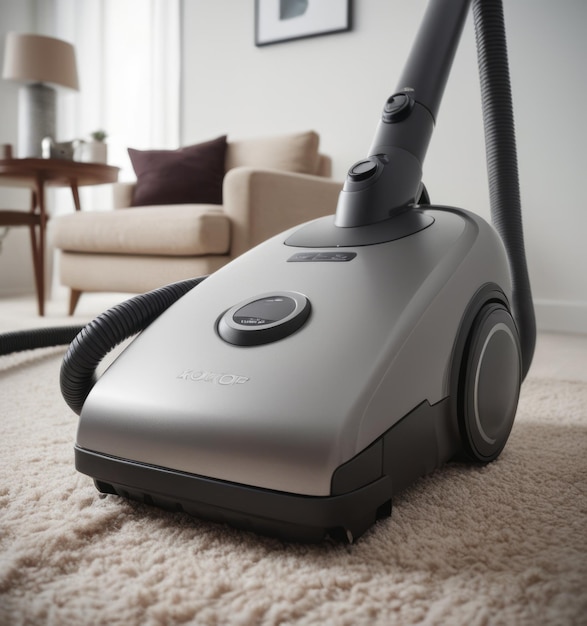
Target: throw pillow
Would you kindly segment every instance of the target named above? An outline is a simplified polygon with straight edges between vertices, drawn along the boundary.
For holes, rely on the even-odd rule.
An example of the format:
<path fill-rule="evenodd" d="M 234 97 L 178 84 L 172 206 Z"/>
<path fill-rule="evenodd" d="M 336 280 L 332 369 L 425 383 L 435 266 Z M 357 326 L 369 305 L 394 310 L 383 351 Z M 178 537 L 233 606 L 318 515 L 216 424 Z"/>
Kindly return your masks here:
<path fill-rule="evenodd" d="M 222 204 L 222 185 L 225 172 L 226 136 L 222 136 L 212 140 L 176 150 L 140 150 L 129 148 L 128 152 L 138 181 L 133 191 L 132 206 L 197 203 L 208 204 Z"/>

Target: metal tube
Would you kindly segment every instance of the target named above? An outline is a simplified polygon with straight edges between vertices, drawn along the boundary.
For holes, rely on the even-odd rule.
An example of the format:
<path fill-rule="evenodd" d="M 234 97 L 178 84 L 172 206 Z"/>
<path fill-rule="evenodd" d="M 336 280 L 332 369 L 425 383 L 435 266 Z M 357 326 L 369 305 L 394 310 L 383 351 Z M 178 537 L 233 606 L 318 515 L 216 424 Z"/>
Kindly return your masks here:
<path fill-rule="evenodd" d="M 397 92 L 410 91 L 415 100 L 427 108 L 436 120 L 437 115 L 444 90 L 467 16 L 471 0 L 430 0 L 427 9 L 398 84 Z"/>
<path fill-rule="evenodd" d="M 370 224 L 389 219 L 392 215 L 402 212 L 416 200 L 421 188 L 422 166 L 434 128 L 435 120 L 468 12 L 471 0 L 430 0 L 396 91 L 386 103 L 367 157 L 351 166 L 338 202 L 334 224 L 339 227 L 352 227 Z"/>

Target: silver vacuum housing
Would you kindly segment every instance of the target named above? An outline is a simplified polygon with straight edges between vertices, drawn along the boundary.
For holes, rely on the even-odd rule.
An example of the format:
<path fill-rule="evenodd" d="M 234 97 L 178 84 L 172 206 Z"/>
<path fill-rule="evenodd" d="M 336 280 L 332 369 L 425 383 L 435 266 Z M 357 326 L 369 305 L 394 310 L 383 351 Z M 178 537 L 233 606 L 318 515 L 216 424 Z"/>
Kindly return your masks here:
<path fill-rule="evenodd" d="M 77 438 L 78 460 L 103 490 L 118 493 L 139 488 L 139 497 L 190 510 L 190 500 L 197 513 L 217 518 L 197 486 L 204 480 L 208 489 L 226 484 L 316 503 L 379 485 L 376 496 L 355 519 L 336 522 L 322 513 L 298 523 L 303 536 L 325 533 L 339 527 L 356 537 L 390 506 L 391 495 L 412 480 L 463 452 L 463 439 L 480 440 L 478 455 L 488 459 L 501 451 L 512 425 L 521 379 L 517 332 L 508 310 L 511 288 L 507 261 L 501 240 L 490 225 L 471 213 L 446 207 L 416 209 L 418 231 L 396 238 L 397 231 L 357 229 L 361 245 L 319 245 L 335 229 L 329 216 L 274 237 L 221 269 L 171 306 L 131 343 L 95 384 L 82 409 Z M 133 486 L 128 477 L 139 468 L 194 481 L 190 497 L 169 498 L 169 489 L 154 489 L 147 482 Z M 476 362 L 465 367 L 475 374 L 463 391 L 463 364 L 477 350 Z M 270 504 L 256 515 L 279 520 L 279 512 Z M 99 459 L 111 468 L 104 474 Z M 465 396 L 473 398 L 470 412 Z M 235 520 L 228 513 L 220 519 Z"/>

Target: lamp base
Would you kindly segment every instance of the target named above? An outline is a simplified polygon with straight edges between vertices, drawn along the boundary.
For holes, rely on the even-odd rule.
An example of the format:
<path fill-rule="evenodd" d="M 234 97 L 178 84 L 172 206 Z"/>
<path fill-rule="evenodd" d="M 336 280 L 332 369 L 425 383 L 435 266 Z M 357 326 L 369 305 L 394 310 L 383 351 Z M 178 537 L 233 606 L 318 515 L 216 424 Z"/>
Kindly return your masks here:
<path fill-rule="evenodd" d="M 51 137 L 55 140 L 56 126 L 56 91 L 53 87 L 40 83 L 21 86 L 19 93 L 18 154 L 20 158 L 35 157 L 42 158 L 42 141 L 44 137 Z"/>

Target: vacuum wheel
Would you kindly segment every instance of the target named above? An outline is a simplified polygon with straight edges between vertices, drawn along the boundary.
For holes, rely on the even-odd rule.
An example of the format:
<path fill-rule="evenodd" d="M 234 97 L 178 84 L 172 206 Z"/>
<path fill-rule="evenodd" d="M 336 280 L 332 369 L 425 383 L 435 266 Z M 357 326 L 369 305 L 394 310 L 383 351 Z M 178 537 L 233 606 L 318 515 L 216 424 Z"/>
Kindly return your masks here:
<path fill-rule="evenodd" d="M 500 454 L 506 443 L 512 427 L 517 407 L 522 379 L 520 347 L 517 328 L 508 310 L 501 303 L 487 303 L 478 313 L 471 328 L 462 362 L 459 395 L 459 422 L 465 457 L 470 460 L 486 463 L 492 461 Z"/>

